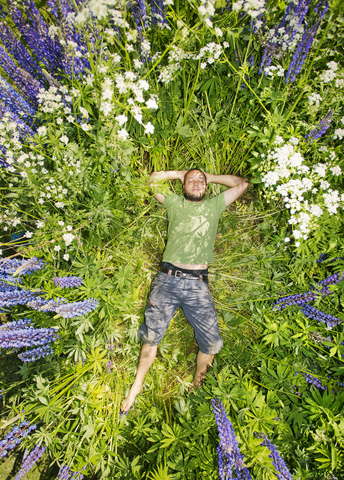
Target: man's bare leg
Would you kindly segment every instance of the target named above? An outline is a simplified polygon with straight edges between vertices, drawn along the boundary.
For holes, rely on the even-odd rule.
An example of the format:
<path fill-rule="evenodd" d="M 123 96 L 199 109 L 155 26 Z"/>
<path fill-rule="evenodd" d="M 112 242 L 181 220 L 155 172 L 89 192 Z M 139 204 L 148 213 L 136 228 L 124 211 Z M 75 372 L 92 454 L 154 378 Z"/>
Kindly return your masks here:
<path fill-rule="evenodd" d="M 202 385 L 204 379 L 207 372 L 209 366 L 211 365 L 214 358 L 214 355 L 203 354 L 201 351 L 199 351 L 197 357 L 196 367 L 196 371 L 195 376 L 190 388 L 191 391 L 195 390 L 197 387 Z"/>
<path fill-rule="evenodd" d="M 143 343 L 140 355 L 139 363 L 135 379 L 127 397 L 123 401 L 121 405 L 121 411 L 125 413 L 131 408 L 137 395 L 141 393 L 143 384 L 144 378 L 150 367 L 153 363 L 156 356 L 158 346 L 151 346 Z"/>

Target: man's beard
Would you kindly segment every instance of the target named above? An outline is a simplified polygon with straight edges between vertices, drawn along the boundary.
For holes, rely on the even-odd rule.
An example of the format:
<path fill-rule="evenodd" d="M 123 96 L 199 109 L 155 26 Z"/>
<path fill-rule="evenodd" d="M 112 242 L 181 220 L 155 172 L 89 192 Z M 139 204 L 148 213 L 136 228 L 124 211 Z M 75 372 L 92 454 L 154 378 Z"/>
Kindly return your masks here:
<path fill-rule="evenodd" d="M 201 202 L 205 196 L 206 195 L 206 191 L 202 194 L 201 195 L 197 195 L 189 194 L 184 191 L 184 195 L 185 199 L 190 201 L 197 202 Z"/>

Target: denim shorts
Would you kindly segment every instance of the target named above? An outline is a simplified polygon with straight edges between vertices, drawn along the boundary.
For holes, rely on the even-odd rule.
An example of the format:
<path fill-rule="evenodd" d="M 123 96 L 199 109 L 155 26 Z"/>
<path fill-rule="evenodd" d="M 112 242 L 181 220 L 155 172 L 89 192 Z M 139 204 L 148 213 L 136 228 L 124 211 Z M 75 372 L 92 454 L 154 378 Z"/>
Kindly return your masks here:
<path fill-rule="evenodd" d="M 170 276 L 166 273 L 159 272 L 153 280 L 145 311 L 145 321 L 141 326 L 138 333 L 143 343 L 153 346 L 158 345 L 162 340 L 165 333 L 174 314 L 178 308 L 182 308 L 185 316 L 194 330 L 197 343 L 202 353 L 212 355 L 217 353 L 221 350 L 223 343 L 219 333 L 217 317 L 212 297 L 206 282 L 191 278 L 186 279 Z"/>

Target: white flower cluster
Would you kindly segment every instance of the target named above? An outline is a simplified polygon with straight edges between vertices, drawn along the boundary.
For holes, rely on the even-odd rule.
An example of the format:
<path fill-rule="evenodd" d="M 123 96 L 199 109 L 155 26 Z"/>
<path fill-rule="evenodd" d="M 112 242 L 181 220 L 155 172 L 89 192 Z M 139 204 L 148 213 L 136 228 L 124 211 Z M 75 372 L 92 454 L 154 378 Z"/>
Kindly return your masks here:
<path fill-rule="evenodd" d="M 204 58 L 205 57 L 206 57 L 206 61 L 202 62 L 200 66 L 202 69 L 206 68 L 207 64 L 213 65 L 215 60 L 219 58 L 223 52 L 222 47 L 221 45 L 217 44 L 214 42 L 210 42 L 205 46 L 201 48 L 199 54 L 193 57 L 195 60 L 199 60 Z"/>
<path fill-rule="evenodd" d="M 122 13 L 118 10 L 113 9 L 112 7 L 118 6 L 119 2 L 116 0 L 89 0 L 88 4 L 81 10 L 75 18 L 75 24 L 83 24 L 89 19 L 91 15 L 95 16 L 99 20 L 106 19 L 110 14 L 112 17 L 112 19 L 115 25 L 123 27 L 129 27 L 128 23 L 122 18 Z"/>
<path fill-rule="evenodd" d="M 188 59 L 193 58 L 193 54 L 186 52 L 179 47 L 173 46 L 170 51 L 168 61 L 168 65 L 161 68 L 159 76 L 157 81 L 168 84 L 173 78 L 173 74 L 178 71 L 182 69 L 181 62 L 184 59 Z"/>
<path fill-rule="evenodd" d="M 12 120 L 10 112 L 5 112 L 2 117 L 0 121 L 0 144 L 7 148 L 1 152 L 2 160 L 6 162 L 8 166 L 7 171 L 11 172 L 11 173 L 15 171 L 14 165 L 16 162 L 16 158 L 22 153 L 23 145 L 19 139 L 19 135 L 21 127 L 21 124 L 16 122 Z"/>
<path fill-rule="evenodd" d="M 323 73 L 319 75 L 320 80 L 324 83 L 328 83 L 335 79 L 336 75 L 337 75 L 338 65 L 336 62 L 332 61 L 327 63 L 328 70 L 324 71 Z"/>
<path fill-rule="evenodd" d="M 283 77 L 284 75 L 285 69 L 280 65 L 276 66 L 274 66 L 266 67 L 264 70 L 265 74 L 272 77 L 275 73 L 278 77 Z"/>
<path fill-rule="evenodd" d="M 1 228 L 5 231 L 7 231 L 9 226 L 10 227 L 15 227 L 21 224 L 21 219 L 17 216 L 19 216 L 19 213 L 14 210 L 13 206 L 11 210 L 7 209 L 3 211 L 4 212 L 0 214 L 0 223 L 4 223 L 5 225 Z"/>
<path fill-rule="evenodd" d="M 340 129 L 335 129 L 334 135 L 333 138 L 336 139 L 342 140 L 344 137 L 344 129 L 342 128 L 338 128 Z"/>
<path fill-rule="evenodd" d="M 198 60 L 204 59 L 200 66 L 203 70 L 208 65 L 206 64 L 213 65 L 215 60 L 217 60 L 221 55 L 223 51 L 222 46 L 213 42 L 208 43 L 208 44 L 201 48 L 198 54 L 188 53 L 176 46 L 172 47 L 170 54 L 169 53 L 168 65 L 161 68 L 158 80 L 159 81 L 166 84 L 172 81 L 174 73 L 182 69 L 181 62 L 183 59 L 187 59 Z"/>
<path fill-rule="evenodd" d="M 102 85 L 102 101 L 100 109 L 105 116 L 108 116 L 115 106 L 112 100 L 116 89 L 119 94 L 126 95 L 133 93 L 126 101 L 128 105 L 128 109 L 138 123 L 144 126 L 146 133 L 154 133 L 154 127 L 149 121 L 145 126 L 143 122 L 143 108 L 154 110 L 158 108 L 158 97 L 155 95 L 150 95 L 148 99 L 145 96 L 149 89 L 149 83 L 144 79 L 140 78 L 138 74 L 130 71 L 115 74 L 114 81 L 110 78 L 106 77 Z M 128 118 L 125 114 L 116 116 L 115 119 L 121 128 L 127 122 Z M 123 128 L 117 131 L 117 136 L 122 140 L 126 140 L 130 134 Z"/>
<path fill-rule="evenodd" d="M 39 193 L 39 198 L 37 202 L 42 205 L 47 201 L 54 201 L 57 208 L 63 208 L 64 204 L 61 200 L 68 194 L 68 190 L 61 185 L 56 186 L 55 183 L 56 183 L 55 178 L 51 177 L 49 180 L 49 184 Z"/>
<path fill-rule="evenodd" d="M 305 28 L 303 24 L 299 25 L 299 18 L 294 12 L 293 7 L 290 12 L 285 19 L 285 26 L 277 28 L 271 28 L 267 33 L 266 37 L 267 41 L 273 44 L 278 44 L 282 52 L 293 52 L 301 39 Z M 288 0 L 288 4 L 292 3 L 297 4 L 298 2 L 294 0 Z M 255 25 L 260 29 L 260 21 L 259 25 Z"/>
<path fill-rule="evenodd" d="M 108 116 L 111 112 L 113 109 L 114 105 L 111 101 L 113 96 L 113 83 L 111 79 L 109 78 L 105 78 L 104 82 L 102 84 L 102 89 L 101 102 L 100 111 L 105 115 L 103 116 Z"/>
<path fill-rule="evenodd" d="M 321 95 L 313 92 L 308 97 L 309 105 L 311 106 L 315 105 L 316 108 L 319 108 L 320 103 L 322 100 L 322 99 Z"/>
<path fill-rule="evenodd" d="M 270 196 L 275 199 L 275 192 L 282 196 L 285 206 L 290 212 L 289 224 L 293 226 L 293 235 L 296 241 L 295 246 L 300 246 L 300 240 L 307 240 L 309 233 L 317 227 L 319 218 L 324 214 L 324 208 L 331 215 L 337 212 L 339 206 L 344 207 L 344 194 L 340 195 L 338 191 L 332 189 L 330 183 L 324 180 L 328 171 L 335 175 L 341 175 L 341 168 L 337 165 L 331 165 L 331 163 L 319 163 L 310 167 L 304 164 L 304 160 L 302 156 L 290 142 L 281 145 L 281 136 L 277 140 L 278 147 L 268 153 L 264 161 L 269 169 L 262 178 L 266 188 L 270 190 Z M 335 154 L 329 155 L 329 161 L 336 159 Z"/>
<path fill-rule="evenodd" d="M 264 13 L 265 9 L 265 0 L 239 0 L 235 2 L 234 2 L 232 6 L 233 11 L 238 11 L 242 9 L 250 16 L 253 18 L 255 18 Z"/>
<path fill-rule="evenodd" d="M 38 102 L 41 106 L 41 110 L 46 113 L 52 113 L 58 110 L 62 111 L 66 114 L 71 114 L 71 105 L 72 97 L 68 93 L 68 89 L 63 86 L 59 88 L 52 86 L 48 90 L 40 89 L 38 96 Z"/>
<path fill-rule="evenodd" d="M 201 4 L 198 8 L 198 10 L 204 21 L 208 27 L 212 28 L 213 24 L 210 18 L 214 15 L 215 11 L 215 1 L 213 0 L 201 0 Z"/>

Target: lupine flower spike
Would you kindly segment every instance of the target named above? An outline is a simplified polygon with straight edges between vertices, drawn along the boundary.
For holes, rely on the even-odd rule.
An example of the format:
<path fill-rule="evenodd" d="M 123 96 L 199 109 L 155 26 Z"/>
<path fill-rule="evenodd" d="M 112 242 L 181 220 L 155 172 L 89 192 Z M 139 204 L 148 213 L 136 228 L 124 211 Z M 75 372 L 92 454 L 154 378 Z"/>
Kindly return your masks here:
<path fill-rule="evenodd" d="M 262 446 L 266 446 L 271 452 L 269 456 L 273 461 L 272 464 L 276 468 L 278 480 L 292 480 L 291 474 L 285 462 L 277 450 L 274 444 L 269 440 L 265 434 L 257 434 L 258 438 L 263 438 Z"/>
<path fill-rule="evenodd" d="M 312 286 L 308 292 L 282 297 L 275 301 L 272 307 L 272 310 L 280 310 L 292 305 L 298 306 L 302 306 L 314 300 L 320 296 L 328 296 L 331 292 L 327 286 L 339 283 L 344 277 L 344 271 L 340 275 L 336 273 L 323 280 L 319 282 L 314 286 Z"/>
<path fill-rule="evenodd" d="M 55 277 L 54 276 L 53 281 L 56 286 L 60 286 L 62 288 L 74 288 L 78 287 L 82 285 L 83 279 L 79 277 L 75 276 L 70 276 L 72 277 Z"/>
<path fill-rule="evenodd" d="M 14 427 L 11 432 L 8 433 L 5 437 L 5 439 L 0 441 L 0 458 L 7 456 L 8 451 L 13 449 L 21 443 L 22 438 L 25 438 L 32 431 L 36 429 L 36 425 L 30 425 L 30 422 L 23 420 L 19 425 Z"/>
<path fill-rule="evenodd" d="M 59 336 L 54 328 L 35 328 L 29 319 L 25 319 L 23 320 L 15 321 L 5 324 L 0 327 L 0 348 L 11 348 L 36 347 L 35 349 L 18 354 L 18 357 L 23 361 L 30 362 L 55 353 L 51 345 Z"/>
<path fill-rule="evenodd" d="M 316 308 L 306 304 L 301 311 L 303 313 L 309 318 L 311 318 L 317 320 L 322 323 L 326 323 L 326 327 L 327 329 L 331 329 L 336 326 L 342 323 L 342 320 L 332 315 L 328 314 L 325 313 L 317 309 Z"/>
<path fill-rule="evenodd" d="M 34 449 L 30 452 L 29 453 L 26 449 L 24 455 L 24 456 L 21 467 L 15 478 L 15 480 L 21 480 L 27 472 L 29 472 L 32 468 L 42 456 L 46 448 L 47 447 L 43 446 L 36 445 Z"/>
<path fill-rule="evenodd" d="M 217 448 L 219 472 L 219 476 L 221 480 L 233 479 L 242 480 L 253 480 L 244 462 L 244 457 L 240 452 L 233 427 L 228 418 L 223 404 L 221 400 L 215 398 L 211 401 L 217 426 L 220 442 Z"/>
<path fill-rule="evenodd" d="M 72 472 L 68 466 L 63 464 L 60 468 L 58 475 L 57 480 L 83 480 L 84 476 L 81 472 L 82 470 L 86 470 L 86 466 L 80 471 L 78 472 Z"/>

